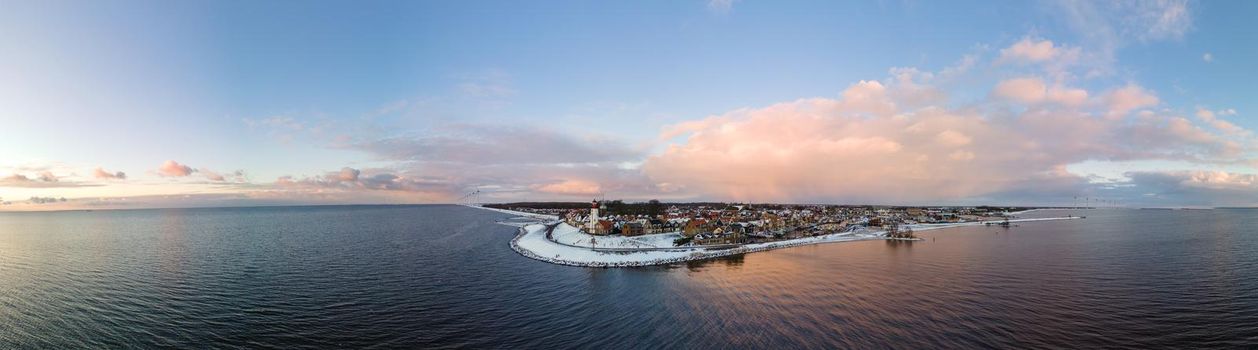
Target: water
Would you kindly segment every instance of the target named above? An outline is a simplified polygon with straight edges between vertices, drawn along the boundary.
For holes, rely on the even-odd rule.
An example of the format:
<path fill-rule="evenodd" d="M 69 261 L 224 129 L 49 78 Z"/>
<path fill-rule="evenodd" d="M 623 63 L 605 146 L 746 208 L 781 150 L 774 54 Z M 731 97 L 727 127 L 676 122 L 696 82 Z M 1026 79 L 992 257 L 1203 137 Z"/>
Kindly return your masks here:
<path fill-rule="evenodd" d="M 356 206 L 39 213 L 0 213 L 0 348 L 195 348 L 212 347 L 283 348 L 868 348 L 872 347 L 941 348 L 1115 347 L 1140 348 L 1255 347 L 1258 339 L 1258 210 L 1170 211 L 1126 210 L 1090 211 L 1086 220 L 1026 223 L 1014 228 L 976 227 L 924 232 L 925 242 L 902 243 L 874 241 L 807 246 L 711 261 L 639 269 L 593 269 L 558 266 L 521 257 L 507 246 L 516 229 L 492 223 L 506 215 L 457 206 Z"/>

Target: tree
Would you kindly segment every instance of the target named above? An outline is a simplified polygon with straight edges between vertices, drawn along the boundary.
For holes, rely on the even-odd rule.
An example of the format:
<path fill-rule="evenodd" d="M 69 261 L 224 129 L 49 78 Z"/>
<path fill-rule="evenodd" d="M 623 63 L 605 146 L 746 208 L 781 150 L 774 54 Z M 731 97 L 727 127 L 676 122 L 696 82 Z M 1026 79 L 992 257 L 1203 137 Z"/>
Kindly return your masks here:
<path fill-rule="evenodd" d="M 648 201 L 646 209 L 646 214 L 653 217 L 660 216 L 663 212 L 663 205 L 657 200 L 653 199 Z"/>

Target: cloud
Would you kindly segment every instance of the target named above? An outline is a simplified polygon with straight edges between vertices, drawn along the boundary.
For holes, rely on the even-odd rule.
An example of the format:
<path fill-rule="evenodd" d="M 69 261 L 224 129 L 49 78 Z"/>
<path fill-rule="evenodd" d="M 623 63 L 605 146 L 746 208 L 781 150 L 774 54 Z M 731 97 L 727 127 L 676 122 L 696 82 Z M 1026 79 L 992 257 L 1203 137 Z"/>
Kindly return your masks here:
<path fill-rule="evenodd" d="M 1087 51 L 1080 56 L 1080 63 L 1090 67 L 1085 76 L 1093 77 L 1107 75 L 1112 73 L 1118 50 L 1133 43 L 1148 43 L 1166 40 L 1181 40 L 1193 27 L 1193 4 L 1186 0 L 1119 0 L 1117 1 L 1056 1 L 1048 2 L 1052 18 L 1059 19 L 1081 39 L 1080 46 Z"/>
<path fill-rule="evenodd" d="M 1180 39 L 1193 28 L 1193 10 L 1187 0 L 1121 0 L 1104 2 L 1082 1 L 1061 1 L 1055 2 L 1073 27 L 1087 38 L 1089 37 L 1107 44 L 1116 45 L 1121 39 L 1133 39 L 1146 42 L 1159 40 Z"/>
<path fill-rule="evenodd" d="M 1042 79 L 1030 77 L 1032 78 L 1018 78 L 1006 80 L 999 82 L 992 91 L 992 95 L 999 98 L 1028 105 L 1050 102 L 1073 106 L 1079 106 L 1086 102 L 1089 96 L 1086 90 L 1056 86 L 1050 88 Z"/>
<path fill-rule="evenodd" d="M 254 119 L 246 118 L 241 120 L 250 128 L 257 128 L 278 129 L 290 131 L 300 131 L 306 128 L 305 124 L 291 117 L 282 115 L 278 116 L 274 116 L 258 119 Z"/>
<path fill-rule="evenodd" d="M 43 171 L 32 177 L 21 174 L 15 174 L 5 177 L 0 178 L 0 187 L 27 188 L 65 188 L 86 187 L 99 186 L 101 185 L 72 181 L 61 181 L 60 178 L 49 171 Z"/>
<path fill-rule="evenodd" d="M 464 124 L 455 124 L 438 128 L 425 135 L 390 137 L 353 144 L 350 148 L 366 151 L 389 160 L 402 161 L 442 162 L 479 164 L 561 164 L 617 162 L 638 159 L 638 153 L 604 137 L 581 138 L 577 136 L 540 128 L 495 126 Z"/>
<path fill-rule="evenodd" d="M 126 179 L 126 175 L 124 172 L 120 171 L 113 173 L 106 171 L 99 167 L 98 167 L 93 170 L 93 177 L 97 179 L 108 180 L 121 180 Z"/>
<path fill-rule="evenodd" d="M 1131 111 L 1141 108 L 1153 106 L 1159 104 L 1159 99 L 1154 94 L 1135 84 L 1129 84 L 1127 85 L 1110 91 L 1103 97 L 1111 116 L 1119 117 L 1124 116 Z"/>
<path fill-rule="evenodd" d="M 402 174 L 384 169 L 369 169 L 365 171 L 347 167 L 337 171 L 329 172 L 322 175 L 297 179 L 291 176 L 279 177 L 274 184 L 279 189 L 306 191 L 312 190 L 324 193 L 328 191 L 344 193 L 353 193 L 369 191 L 380 191 L 409 192 L 424 196 L 416 199 L 435 200 L 447 200 L 460 190 L 450 186 L 450 182 L 446 179 Z"/>
<path fill-rule="evenodd" d="M 1026 104 L 1032 104 L 1041 102 L 1045 98 L 1047 91 L 1047 87 L 1040 79 L 1032 78 L 1019 78 L 1017 79 L 1005 80 L 996 85 L 992 93 L 995 96 Z"/>
<path fill-rule="evenodd" d="M 1182 172 L 1176 173 L 1183 179 L 1181 183 L 1187 186 L 1220 189 L 1247 190 L 1258 191 L 1258 175 L 1231 173 L 1223 171 L 1195 171 L 1191 172 Z"/>
<path fill-rule="evenodd" d="M 1125 15 L 1119 18 L 1128 34 L 1145 41 L 1182 38 L 1193 26 L 1192 14 L 1187 0 L 1155 0 L 1151 1 L 1130 0 L 1114 2 Z"/>
<path fill-rule="evenodd" d="M 1170 113 L 1146 111 L 1132 118 L 1113 118 L 1160 103 L 1155 94 L 1133 83 L 1113 88 L 1095 99 L 1084 90 L 1047 85 L 1041 78 L 1027 77 L 997 82 L 990 99 L 1026 104 L 1054 102 L 1055 108 L 1030 108 L 1012 111 L 984 108 L 988 100 L 972 105 L 948 103 L 929 104 L 903 103 L 900 79 L 890 78 L 886 84 L 864 80 L 851 86 L 836 99 L 813 98 L 733 111 L 664 128 L 659 139 L 672 141 L 662 153 L 649 156 L 641 169 L 656 185 L 665 184 L 715 199 L 747 201 L 918 203 L 984 198 L 1034 198 L 1086 190 L 1089 178 L 1066 171 L 1068 165 L 1085 161 L 1174 160 L 1211 164 L 1231 164 L 1250 161 L 1245 155 L 1253 149 L 1205 129 L 1187 119 Z"/>
<path fill-rule="evenodd" d="M 46 204 L 62 202 L 66 202 L 68 200 L 63 197 L 59 198 L 53 197 L 29 197 L 31 198 L 27 201 L 32 204 Z"/>
<path fill-rule="evenodd" d="M 247 182 L 248 180 L 243 170 L 238 170 L 225 174 L 202 168 L 195 171 L 201 174 L 207 179 L 214 182 L 227 182 L 240 183 Z"/>
<path fill-rule="evenodd" d="M 357 181 L 361 173 L 359 170 L 347 167 L 344 167 L 336 176 L 336 180 L 343 182 L 348 182 Z"/>
<path fill-rule="evenodd" d="M 1138 198 L 1140 205 L 1163 207 L 1196 206 L 1238 206 L 1253 207 L 1258 206 L 1258 175 L 1214 170 L 1192 170 L 1188 171 L 1149 171 L 1129 172 L 1124 175 L 1129 179 L 1121 189 L 1127 191 L 1126 196 L 1130 198 Z"/>
<path fill-rule="evenodd" d="M 1000 49 L 1000 55 L 997 62 L 1041 63 L 1051 61 L 1072 61 L 1078 58 L 1079 49 L 1057 46 L 1050 40 L 1039 40 L 1029 37 L 1025 37 L 1008 48 Z"/>
<path fill-rule="evenodd" d="M 592 191 L 623 196 L 663 196 L 677 188 L 661 187 L 647 179 L 634 164 L 640 162 L 645 152 L 629 147 L 615 138 L 593 133 L 580 134 L 559 132 L 553 129 L 515 126 L 494 126 L 462 123 L 437 126 L 423 134 L 387 137 L 350 144 L 349 148 L 366 152 L 383 161 L 395 162 L 389 173 L 408 178 L 425 178 L 425 195 L 453 200 L 465 193 L 480 189 L 486 199 L 511 200 L 570 199 L 588 196 Z M 333 176 L 329 174 L 321 177 L 323 184 L 334 183 L 332 177 L 348 179 L 353 177 L 352 169 L 344 169 Z M 355 188 L 367 188 L 371 186 L 349 186 Z"/>
<path fill-rule="evenodd" d="M 1208 52 L 1203 54 L 1202 59 L 1203 61 L 1208 63 L 1213 62 L 1214 58 L 1212 54 Z"/>
<path fill-rule="evenodd" d="M 159 175 L 170 177 L 186 177 L 197 171 L 197 170 L 186 165 L 181 164 L 173 160 L 166 160 L 157 170 Z"/>
<path fill-rule="evenodd" d="M 507 73 L 500 70 L 487 70 L 477 74 L 462 76 L 456 87 L 462 98 L 472 101 L 477 105 L 487 108 L 493 109 L 508 105 L 509 99 L 518 92 L 513 88 L 512 79 Z"/>
<path fill-rule="evenodd" d="M 1243 128 L 1228 121 L 1218 118 L 1215 111 L 1199 107 L 1195 114 L 1198 119 L 1218 130 L 1233 135 L 1247 135 L 1251 133 Z M 1231 109 L 1228 109 L 1217 112 L 1218 115 L 1234 115 L 1235 111 Z"/>
<path fill-rule="evenodd" d="M 980 64 L 979 54 L 967 56 L 954 66 L 933 74 L 910 67 L 892 67 L 885 78 L 853 82 L 833 97 L 807 98 L 733 110 L 663 126 L 657 138 L 636 146 L 608 134 L 618 130 L 569 132 L 564 126 L 511 124 L 431 123 L 415 131 L 378 125 L 360 126 L 373 132 L 350 133 L 331 147 L 365 153 L 369 159 L 351 167 L 278 178 L 272 183 L 225 185 L 218 182 L 246 182 L 242 171 L 224 174 L 167 160 L 157 171 L 169 177 L 205 176 L 213 189 L 240 189 L 239 197 L 225 198 L 229 202 L 254 200 L 269 203 L 408 203 L 455 200 L 469 191 L 482 190 L 490 200 L 572 200 L 598 194 L 631 199 L 664 198 L 756 201 L 924 204 L 994 202 L 1043 205 L 1047 199 L 1094 191 L 1147 191 L 1170 201 L 1180 194 L 1204 203 L 1226 191 L 1251 191 L 1253 177 L 1242 173 L 1143 172 L 1099 182 L 1092 175 L 1068 172 L 1067 167 L 1083 162 L 1172 161 L 1207 167 L 1254 165 L 1255 143 L 1248 130 L 1223 119 L 1236 111 L 1199 108 L 1194 117 L 1164 104 L 1157 93 L 1134 82 L 1107 86 L 1107 80 L 1078 80 L 1088 69 L 1079 60 L 1094 58 L 1095 50 L 1027 36 L 998 53 L 997 64 Z M 25 170 L 0 184 L 21 183 L 28 187 L 64 186 L 75 177 L 60 178 L 43 170 Z M 507 95 L 474 79 L 472 85 L 458 87 L 465 97 L 492 98 Z M 252 121 L 258 127 L 306 131 L 305 124 L 283 117 Z M 381 109 L 414 108 L 420 104 L 401 103 Z"/>
<path fill-rule="evenodd" d="M 957 147 L 968 145 L 972 143 L 973 139 L 965 134 L 952 130 L 945 130 L 935 135 L 937 140 L 942 146 Z"/>
<path fill-rule="evenodd" d="M 226 178 L 222 175 L 218 173 L 210 171 L 202 171 L 202 172 L 206 177 L 208 179 L 212 181 L 217 181 L 219 182 L 226 181 Z"/>
<path fill-rule="evenodd" d="M 564 180 L 564 181 L 543 185 L 539 185 L 534 188 L 537 192 L 554 194 L 569 195 L 576 195 L 591 196 L 600 194 L 601 188 L 598 184 L 593 182 L 580 180 Z"/>
<path fill-rule="evenodd" d="M 222 182 L 241 183 L 248 182 L 248 178 L 243 170 L 238 170 L 228 173 L 222 173 L 204 168 L 194 168 L 185 164 L 172 160 L 166 160 L 157 170 L 157 175 L 165 177 L 188 177 L 194 174 L 199 174 L 211 182 Z"/>
<path fill-rule="evenodd" d="M 718 13 L 727 13 L 732 9 L 733 3 L 737 0 L 709 0 L 707 3 L 707 8 L 711 11 Z"/>

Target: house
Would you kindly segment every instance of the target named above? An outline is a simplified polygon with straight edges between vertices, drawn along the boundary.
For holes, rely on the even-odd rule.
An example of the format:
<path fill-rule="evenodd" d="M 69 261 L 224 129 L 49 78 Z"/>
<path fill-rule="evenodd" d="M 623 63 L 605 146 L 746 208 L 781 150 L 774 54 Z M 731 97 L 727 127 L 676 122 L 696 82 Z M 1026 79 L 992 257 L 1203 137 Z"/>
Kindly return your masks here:
<path fill-rule="evenodd" d="M 644 234 L 650 234 L 665 233 L 672 232 L 676 230 L 675 226 L 670 222 L 658 219 L 650 219 L 643 222 L 644 230 Z"/>
<path fill-rule="evenodd" d="M 704 219 L 693 219 L 686 222 L 686 223 L 682 230 L 682 234 L 687 237 L 693 237 L 698 234 L 712 231 L 713 225 Z"/>
<path fill-rule="evenodd" d="M 742 227 L 738 225 L 728 225 L 730 226 L 719 227 L 715 228 L 711 233 L 702 233 L 695 236 L 694 240 L 695 244 L 702 245 L 725 244 L 741 243 L 743 241 Z"/>
<path fill-rule="evenodd" d="M 769 230 L 779 230 L 785 227 L 785 221 L 779 216 L 774 214 L 768 213 L 770 214 L 764 214 L 762 218 L 764 222 L 764 227 Z"/>
<path fill-rule="evenodd" d="M 621 235 L 626 236 L 636 236 L 641 235 L 645 233 L 644 224 L 637 222 L 628 222 L 621 225 Z"/>
<path fill-rule="evenodd" d="M 613 222 L 609 220 L 598 220 L 592 225 L 591 230 L 587 233 L 594 235 L 607 235 L 613 233 L 615 227 Z"/>

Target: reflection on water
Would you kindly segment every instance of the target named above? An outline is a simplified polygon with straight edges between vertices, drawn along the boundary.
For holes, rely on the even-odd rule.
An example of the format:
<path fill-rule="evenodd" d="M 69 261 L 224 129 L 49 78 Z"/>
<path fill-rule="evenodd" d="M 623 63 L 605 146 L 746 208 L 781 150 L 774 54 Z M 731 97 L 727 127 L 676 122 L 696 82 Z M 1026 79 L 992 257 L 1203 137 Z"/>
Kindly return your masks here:
<path fill-rule="evenodd" d="M 711 265 L 719 264 L 728 267 L 735 268 L 742 265 L 745 259 L 746 254 L 735 254 L 711 259 L 691 261 L 684 262 L 685 266 L 692 271 L 699 271 Z"/>
<path fill-rule="evenodd" d="M 1258 337 L 1258 259 L 1258 215 L 1244 210 L 1182 211 L 1094 211 L 1084 220 L 1022 224 L 1015 228 L 973 227 L 918 232 L 923 241 L 871 241 L 814 245 L 649 268 L 599 269 L 558 266 L 517 256 L 506 244 L 516 229 L 493 224 L 502 214 L 454 206 L 384 206 L 376 207 L 260 208 L 58 213 L 0 214 L 0 348 L 63 348 L 202 347 L 208 344 L 254 348 L 458 347 L 826 348 L 917 347 L 921 348 L 1130 347 L 1244 347 Z"/>

